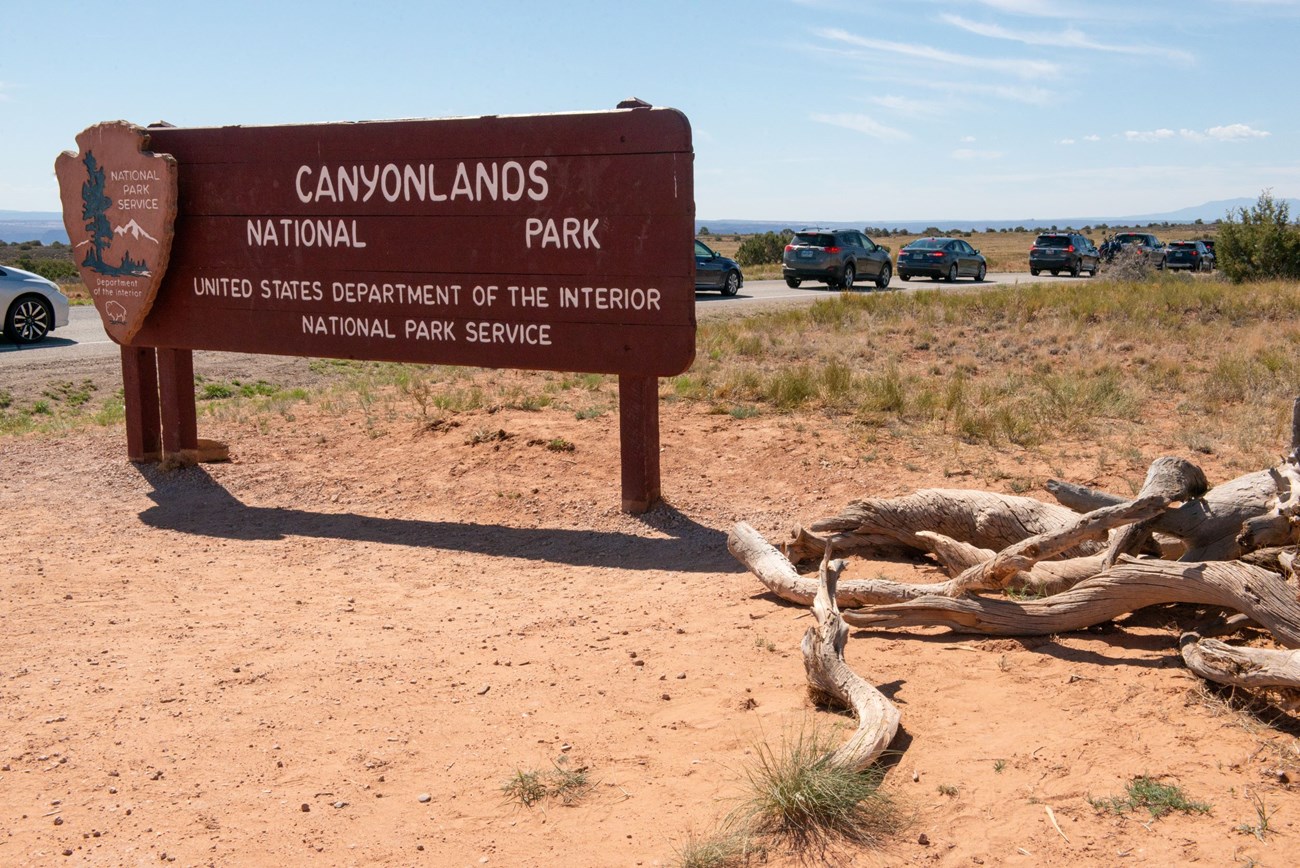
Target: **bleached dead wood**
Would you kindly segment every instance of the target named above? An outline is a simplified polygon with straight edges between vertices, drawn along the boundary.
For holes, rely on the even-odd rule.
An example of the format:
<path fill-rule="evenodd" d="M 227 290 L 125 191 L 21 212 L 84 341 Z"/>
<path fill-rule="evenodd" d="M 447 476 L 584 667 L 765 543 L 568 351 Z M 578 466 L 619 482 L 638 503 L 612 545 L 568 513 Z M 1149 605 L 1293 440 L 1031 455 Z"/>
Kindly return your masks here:
<path fill-rule="evenodd" d="M 909 626 L 944 626 L 957 632 L 1009 636 L 1043 635 L 1084 629 L 1147 606 L 1166 603 L 1191 603 L 1216 606 L 1246 614 L 1287 648 L 1300 648 L 1300 604 L 1293 589 L 1276 573 L 1238 561 L 1222 562 L 1179 562 L 1125 559 L 1110 570 L 1083 581 L 1066 591 L 1043 599 L 1018 601 L 992 597 L 929 597 L 842 614 L 845 621 L 856 627 L 893 628 Z"/>
<path fill-rule="evenodd" d="M 739 521 L 728 535 L 728 549 L 737 560 L 754 574 L 766 588 L 781 599 L 802 605 L 812 605 L 818 589 L 818 582 L 810 577 L 800 575 L 794 565 L 780 550 L 770 544 L 750 525 Z M 954 586 L 955 579 L 934 583 L 906 583 L 880 579 L 843 581 L 838 584 L 836 602 L 842 608 L 847 609 L 901 602 L 933 595 L 951 596 L 959 592 Z M 1061 561 L 1043 561 L 1032 565 L 1032 569 L 1015 573 L 1006 584 L 1007 588 L 1036 595 L 1057 593 L 1098 572 L 1103 554 Z M 996 553 L 933 534 L 923 532 L 918 534 L 942 561 L 952 565 L 967 563 L 974 565 L 991 559 Z"/>
<path fill-rule="evenodd" d="M 1143 485 L 1136 500 L 1153 499 L 1160 503 L 1160 509 L 1147 518 L 1128 525 L 1114 535 L 1103 560 L 1103 568 L 1109 568 L 1115 563 L 1120 555 L 1136 555 L 1153 533 L 1153 524 L 1173 502 L 1190 500 L 1203 496 L 1209 486 L 1203 471 L 1195 465 L 1182 459 L 1170 457 L 1163 457 L 1155 460 L 1149 468 Z"/>
<path fill-rule="evenodd" d="M 1017 572 L 1031 569 L 1035 563 L 1074 548 L 1086 541 L 1104 539 L 1110 529 L 1151 520 L 1168 506 L 1173 484 L 1166 483 L 1153 487 L 1154 493 L 1143 496 L 1134 501 L 1101 508 L 1074 518 L 1059 527 L 1009 545 L 990 560 L 970 568 L 950 582 L 948 593 L 953 596 L 976 590 L 1004 589 Z"/>
<path fill-rule="evenodd" d="M 1100 572 L 1104 553 L 1065 560 L 1049 560 L 1036 562 L 1030 570 L 1016 572 L 1007 585 L 1007 589 L 1037 596 L 1043 596 L 1058 593 Z M 948 575 L 955 578 L 967 569 L 994 558 L 998 553 L 926 531 L 919 531 L 916 536 L 929 542 L 930 551 Z"/>
<path fill-rule="evenodd" d="M 765 587 L 782 599 L 803 605 L 814 603 L 819 586 L 818 581 L 800 575 L 789 559 L 767 541 L 751 526 L 743 522 L 738 522 L 728 536 L 728 549 L 734 557 L 751 571 Z M 917 585 L 880 580 L 860 580 L 841 583 L 837 586 L 836 599 L 839 606 L 849 608 L 902 601 L 929 594 L 940 593 L 947 583 Z"/>
<path fill-rule="evenodd" d="M 1243 550 L 1238 537 L 1245 522 L 1268 514 L 1278 500 L 1280 476 L 1274 468 L 1250 473 L 1211 488 L 1204 496 L 1185 503 L 1180 507 L 1166 511 L 1151 522 L 1150 529 L 1182 540 L 1187 548 L 1181 559 L 1194 561 L 1227 560 L 1239 557 Z M 1084 512 L 1128 502 L 1127 498 L 1051 479 L 1046 487 L 1060 503 L 1076 511 Z"/>
<path fill-rule="evenodd" d="M 798 528 L 784 558 L 745 523 L 735 525 L 728 546 L 774 593 L 804 604 L 827 592 L 842 606 L 859 608 L 836 615 L 845 623 L 862 627 L 946 626 L 954 631 L 998 635 L 1040 635 L 1081 629 L 1151 605 L 1173 603 L 1207 605 L 1238 614 L 1218 625 L 1223 630 L 1242 620 L 1259 626 L 1287 649 L 1300 649 L 1300 594 L 1294 584 L 1295 543 L 1300 537 L 1300 401 L 1293 405 L 1291 452 L 1277 468 L 1243 476 L 1209 490 L 1203 472 L 1191 462 L 1163 457 L 1152 464 L 1140 493 L 1132 500 L 1065 483 L 1048 485 L 1066 508 L 1019 497 L 967 490 L 927 489 L 906 497 L 856 500 L 837 516 L 810 525 L 826 538 Z M 1190 669 L 1211 680 L 1247 686 L 1300 686 L 1300 652 L 1235 647 L 1210 639 L 1207 627 L 1184 635 L 1181 645 Z M 910 584 L 880 580 L 837 584 L 839 569 L 827 584 L 825 562 L 831 549 L 873 554 L 930 552 L 951 577 L 945 582 Z M 791 562 L 814 553 L 824 561 L 820 584 L 800 576 Z M 972 594 L 1015 587 L 1050 595 L 1040 599 L 1021 601 Z M 1155 552 L 1181 560 L 1134 559 L 1137 552 Z M 1262 550 L 1265 544 L 1287 547 Z"/>
<path fill-rule="evenodd" d="M 1195 631 L 1180 636 L 1180 650 L 1185 663 L 1191 671 L 1203 678 L 1219 683 L 1250 688 L 1273 687 L 1300 688 L 1300 650 L 1277 650 L 1261 648 L 1232 646 L 1216 639 L 1200 637 Z"/>
<path fill-rule="evenodd" d="M 855 673 L 843 659 L 849 630 L 843 621 L 836 603 L 836 586 L 843 562 L 831 562 L 828 549 L 819 572 L 819 587 L 813 606 L 817 623 L 806 631 L 801 645 L 810 692 L 815 702 L 826 704 L 829 698 L 853 711 L 859 724 L 852 736 L 831 755 L 831 763 L 858 771 L 865 769 L 878 759 L 896 735 L 900 721 L 900 714 L 896 706 L 878 690 Z"/>
<path fill-rule="evenodd" d="M 907 496 L 892 498 L 869 498 L 853 501 L 837 516 L 819 520 L 810 525 L 813 531 L 829 533 L 828 540 L 839 554 L 860 553 L 877 539 L 918 552 L 925 550 L 914 537 L 917 530 L 930 531 L 983 548 L 1000 550 L 1013 543 L 1060 528 L 1077 518 L 1073 511 L 1060 505 L 1019 496 L 965 489 L 924 489 Z M 1103 547 L 1089 543 L 1064 553 L 1068 558 L 1098 552 Z"/>

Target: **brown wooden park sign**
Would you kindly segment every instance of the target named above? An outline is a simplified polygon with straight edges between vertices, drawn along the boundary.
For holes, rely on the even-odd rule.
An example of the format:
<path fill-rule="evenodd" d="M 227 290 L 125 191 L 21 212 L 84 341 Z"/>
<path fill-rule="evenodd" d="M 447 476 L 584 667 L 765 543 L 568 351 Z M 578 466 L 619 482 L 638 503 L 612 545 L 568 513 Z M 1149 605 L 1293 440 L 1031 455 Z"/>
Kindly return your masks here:
<path fill-rule="evenodd" d="M 623 509 L 646 511 L 660 496 L 657 378 L 679 374 L 691 365 L 695 349 L 693 155 L 689 122 L 680 112 L 636 104 L 596 113 L 257 127 L 190 128 L 104 123 L 77 136 L 80 154 L 64 153 L 56 163 L 66 224 L 85 283 L 111 337 L 121 345 L 127 412 L 128 457 L 133 461 L 193 460 L 197 447 L 192 350 L 209 350 L 366 360 L 617 374 L 619 378 Z"/>

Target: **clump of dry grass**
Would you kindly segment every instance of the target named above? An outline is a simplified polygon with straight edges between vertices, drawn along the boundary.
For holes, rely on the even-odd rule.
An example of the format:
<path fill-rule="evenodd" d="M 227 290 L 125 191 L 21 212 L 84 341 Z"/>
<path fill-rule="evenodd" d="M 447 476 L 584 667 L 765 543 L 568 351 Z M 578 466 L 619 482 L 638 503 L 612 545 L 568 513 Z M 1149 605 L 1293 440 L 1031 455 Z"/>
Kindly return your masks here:
<path fill-rule="evenodd" d="M 1230 444 L 1260 458 L 1280 436 L 1258 419 L 1285 420 L 1300 373 L 1300 297 L 1293 284 L 1278 282 L 1240 286 L 1178 274 L 1157 273 L 1142 281 L 1099 280 L 993 288 L 960 293 L 929 291 L 900 294 L 838 294 L 806 307 L 701 322 L 696 365 L 672 383 L 673 397 L 723 405 L 742 404 L 774 412 L 815 409 L 850 415 L 867 426 L 892 425 L 946 434 L 971 443 L 1033 445 L 1067 434 L 1082 436 L 1142 422 L 1145 414 L 1174 407 L 1189 420 L 1213 418 L 1234 432 L 1254 430 L 1249 440 Z M 1199 445 L 1213 450 L 1225 445 L 1215 436 Z"/>
<path fill-rule="evenodd" d="M 824 855 L 844 846 L 876 848 L 906 824 L 894 800 L 881 788 L 883 772 L 874 767 L 860 773 L 830 760 L 839 740 L 837 730 L 808 720 L 799 729 L 786 734 L 776 746 L 764 741 L 755 745 L 753 761 L 743 769 L 745 791 L 735 809 L 723 820 L 716 834 L 702 836 L 692 833 L 676 853 L 679 868 L 723 868 L 749 864 L 751 859 L 774 848 L 796 852 L 806 859 Z"/>
<path fill-rule="evenodd" d="M 590 780 L 588 767 L 570 768 L 566 756 L 561 756 L 549 770 L 519 769 L 500 787 L 507 801 L 527 807 L 554 801 L 566 806 L 577 805 L 596 785 Z"/>

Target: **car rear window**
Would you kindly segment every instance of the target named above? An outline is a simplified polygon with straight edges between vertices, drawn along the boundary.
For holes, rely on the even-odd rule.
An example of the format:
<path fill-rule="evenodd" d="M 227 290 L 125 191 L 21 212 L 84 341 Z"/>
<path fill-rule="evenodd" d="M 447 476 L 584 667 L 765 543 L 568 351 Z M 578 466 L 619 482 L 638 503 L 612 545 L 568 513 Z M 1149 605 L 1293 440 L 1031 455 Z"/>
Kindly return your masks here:
<path fill-rule="evenodd" d="M 1192 250 L 1196 249 L 1196 244 L 1192 242 L 1173 242 L 1170 246 L 1176 249 Z"/>
<path fill-rule="evenodd" d="M 834 238 L 831 234 L 813 233 L 796 233 L 791 243 L 796 246 L 805 246 L 826 247 L 835 246 Z"/>
<path fill-rule="evenodd" d="M 908 249 L 944 249 L 948 242 L 948 239 L 942 239 L 929 238 L 925 239 L 920 239 L 907 245 Z"/>
<path fill-rule="evenodd" d="M 1116 236 L 1116 241 L 1121 244 L 1126 244 L 1135 243 L 1144 244 L 1148 243 L 1149 237 L 1145 235 L 1135 234 L 1123 234 Z"/>
<path fill-rule="evenodd" d="M 1035 246 L 1042 247 L 1066 247 L 1071 246 L 1072 242 L 1069 236 L 1053 235 L 1044 235 L 1038 237 L 1035 242 Z"/>

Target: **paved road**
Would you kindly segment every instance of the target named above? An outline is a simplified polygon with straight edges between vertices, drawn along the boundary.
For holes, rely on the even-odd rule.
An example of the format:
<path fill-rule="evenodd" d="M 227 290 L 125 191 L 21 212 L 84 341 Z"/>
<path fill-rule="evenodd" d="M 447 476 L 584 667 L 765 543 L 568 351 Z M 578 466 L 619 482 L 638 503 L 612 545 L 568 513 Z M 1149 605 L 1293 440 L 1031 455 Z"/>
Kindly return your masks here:
<path fill-rule="evenodd" d="M 839 293 L 838 289 L 831 289 L 823 284 L 806 282 L 798 289 L 790 288 L 781 280 L 746 281 L 736 298 L 727 298 L 716 294 L 700 292 L 696 296 L 696 314 L 704 315 L 739 306 L 758 306 L 765 302 L 782 302 L 811 301 Z M 1055 277 L 1049 274 L 1032 277 L 1026 272 L 1014 273 L 989 273 L 981 284 L 969 279 L 962 279 L 954 283 L 917 278 L 904 283 L 896 275 L 890 283 L 889 291 L 903 291 L 967 289 L 974 287 L 988 288 L 1019 284 L 1088 280 L 1066 276 Z M 854 292 L 876 291 L 873 283 L 863 282 L 855 285 Z"/>
<path fill-rule="evenodd" d="M 14 345 L 0 338 L 0 384 L 4 379 L 4 370 L 16 367 L 38 366 L 74 370 L 96 362 L 115 362 L 119 357 L 118 347 L 106 336 L 97 313 L 91 305 L 72 308 L 69 326 L 56 330 L 50 337 L 36 345 Z M 755 307 L 767 302 L 786 303 L 810 302 L 839 292 L 821 284 L 805 283 L 800 289 L 791 289 L 781 280 L 747 281 L 736 297 L 726 298 L 714 293 L 697 293 L 696 298 L 697 314 L 714 315 L 729 310 Z M 1033 279 L 1026 273 L 990 273 L 982 284 L 963 279 L 953 284 L 917 279 L 904 283 L 895 276 L 889 291 L 968 288 L 974 286 L 991 287 L 1016 283 L 1070 281 L 1082 278 L 1042 276 Z M 874 291 L 873 284 L 860 284 L 855 291 Z"/>

